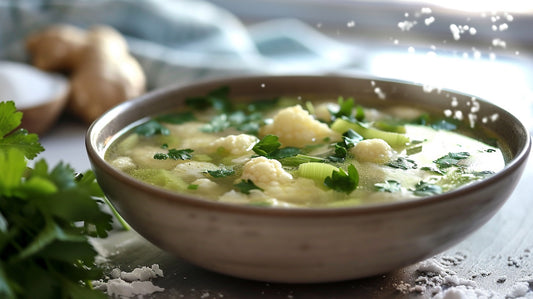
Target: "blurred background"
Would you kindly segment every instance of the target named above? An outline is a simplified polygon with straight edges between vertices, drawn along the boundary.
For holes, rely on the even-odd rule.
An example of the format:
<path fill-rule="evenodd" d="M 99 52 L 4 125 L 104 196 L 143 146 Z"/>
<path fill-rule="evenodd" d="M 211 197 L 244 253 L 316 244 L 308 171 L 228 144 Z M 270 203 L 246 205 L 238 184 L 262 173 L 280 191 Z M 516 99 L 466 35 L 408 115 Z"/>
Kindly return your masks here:
<path fill-rule="evenodd" d="M 126 38 L 130 51 L 139 62 L 146 75 L 148 90 L 213 77 L 259 73 L 276 74 L 315 74 L 340 73 L 387 78 L 422 83 L 430 92 L 445 88 L 461 91 L 495 102 L 515 114 L 531 128 L 533 113 L 533 35 L 530 31 L 533 26 L 533 3 L 519 0 L 497 1 L 430 1 L 294 0 L 213 0 L 209 1 L 167 0 L 144 0 L 48 1 L 0 0 L 0 60 L 17 61 L 30 64 L 31 59 L 23 45 L 28 35 L 53 24 L 66 23 L 86 29 L 96 24 L 106 24 L 118 30 Z"/>

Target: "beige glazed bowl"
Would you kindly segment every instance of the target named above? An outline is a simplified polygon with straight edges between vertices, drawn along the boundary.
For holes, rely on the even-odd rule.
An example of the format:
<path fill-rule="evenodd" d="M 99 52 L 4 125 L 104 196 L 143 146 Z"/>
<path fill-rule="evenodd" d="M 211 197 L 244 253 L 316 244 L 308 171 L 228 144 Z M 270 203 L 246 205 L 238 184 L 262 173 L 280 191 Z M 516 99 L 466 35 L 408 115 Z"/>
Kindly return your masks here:
<path fill-rule="evenodd" d="M 472 96 L 445 91 L 427 93 L 420 85 L 372 79 L 336 76 L 269 76 L 221 79 L 158 90 L 114 107 L 91 125 L 86 137 L 86 147 L 99 184 L 124 218 L 136 231 L 159 247 L 206 269 L 242 278 L 275 282 L 302 283 L 325 282 L 360 278 L 384 273 L 416 262 L 443 251 L 462 240 L 489 220 L 508 198 L 521 176 L 531 145 L 530 136 L 520 121 L 505 111 L 489 103 L 479 100 L 478 122 L 476 126 L 488 128 L 501 137 L 499 141 L 507 156 L 507 165 L 502 171 L 484 180 L 445 194 L 407 201 L 356 207 L 318 209 L 257 207 L 220 203 L 182 195 L 143 183 L 110 166 L 103 157 L 110 142 L 127 127 L 140 119 L 159 114 L 182 105 L 187 97 L 203 95 L 219 86 L 229 86 L 232 95 L 265 98 L 269 96 L 309 94 L 328 97 L 353 96 L 362 105 L 380 107 L 400 103 L 416 106 L 438 113 L 451 108 L 452 99 L 459 104 L 452 109 L 461 110 L 466 116 L 471 108 Z M 480 121 L 494 115 L 499 116 L 488 121 Z"/>

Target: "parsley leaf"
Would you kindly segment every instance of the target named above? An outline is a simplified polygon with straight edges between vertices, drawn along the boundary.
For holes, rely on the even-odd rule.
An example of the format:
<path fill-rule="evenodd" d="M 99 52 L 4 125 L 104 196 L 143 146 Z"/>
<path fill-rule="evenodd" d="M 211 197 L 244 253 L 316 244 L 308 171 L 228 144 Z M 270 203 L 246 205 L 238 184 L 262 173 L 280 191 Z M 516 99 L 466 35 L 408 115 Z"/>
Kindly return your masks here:
<path fill-rule="evenodd" d="M 184 111 L 186 112 L 182 112 L 169 114 L 162 115 L 155 118 L 156 121 L 161 122 L 173 124 L 181 124 L 192 121 L 196 120 L 196 118 L 193 113 L 189 111 Z"/>
<path fill-rule="evenodd" d="M 451 153 L 451 152 L 446 155 L 435 160 L 434 163 L 436 163 L 439 168 L 448 168 L 454 166 L 458 166 L 459 162 L 469 157 L 471 155 L 467 152 L 465 152 Z"/>
<path fill-rule="evenodd" d="M 192 158 L 192 154 L 193 150 L 191 149 L 170 149 L 169 148 L 168 153 L 158 153 L 154 154 L 153 158 L 159 160 L 165 160 L 169 159 L 176 160 L 187 160 Z"/>
<path fill-rule="evenodd" d="M 20 126 L 22 119 L 22 113 L 17 111 L 14 102 L 11 101 L 7 102 L 0 102 L 0 150 L 7 151 L 11 148 L 16 148 L 22 152 L 28 159 L 33 159 L 45 149 L 40 145 L 37 134 L 29 133 L 24 129 L 20 129 L 16 130 L 16 128 Z"/>
<path fill-rule="evenodd" d="M 161 135 L 170 135 L 170 130 L 164 126 L 159 122 L 155 120 L 152 120 L 140 125 L 135 128 L 135 133 L 142 136 L 149 137 L 151 136 L 160 134 Z"/>
<path fill-rule="evenodd" d="M 347 194 L 351 193 L 352 191 L 356 189 L 359 181 L 359 175 L 357 170 L 354 166 L 350 164 L 347 169 L 347 172 L 340 168 L 339 171 L 333 171 L 331 176 L 325 177 L 324 184 L 328 187 L 334 190 L 339 192 L 343 192 Z"/>
<path fill-rule="evenodd" d="M 37 161 L 32 169 L 27 166 L 27 159 L 31 159 L 44 149 L 39 143 L 37 135 L 28 133 L 22 129 L 12 132 L 20 125 L 21 113 L 16 111 L 12 102 L 0 103 L 0 272 L 0 298 L 107 298 L 105 294 L 91 288 L 87 281 L 101 278 L 102 272 L 95 264 L 96 252 L 89 241 L 88 237 L 106 237 L 111 227 L 112 216 L 103 211 L 100 205 L 107 203 L 99 187 L 92 172 L 88 171 L 83 174 L 76 174 L 70 166 L 60 163 L 55 167 L 50 169 L 44 160 Z"/>
<path fill-rule="evenodd" d="M 280 148 L 281 144 L 278 140 L 278 136 L 272 135 L 267 135 L 260 140 L 260 141 L 256 143 L 252 149 L 255 153 L 261 156 L 264 156 L 270 159 L 276 159 L 278 160 L 298 155 L 301 151 L 299 148 L 291 147 Z"/>
<path fill-rule="evenodd" d="M 387 164 L 389 167 L 402 169 L 405 170 L 411 169 L 415 169 L 418 167 L 415 161 L 407 158 L 402 157 L 398 157 L 397 160 L 393 161 L 392 161 Z"/>
<path fill-rule="evenodd" d="M 426 182 L 422 181 L 420 181 L 415 187 L 413 193 L 418 196 L 428 196 L 440 194 L 442 193 L 442 189 L 440 186 Z"/>
<path fill-rule="evenodd" d="M 220 168 L 222 169 L 212 170 L 207 170 L 206 172 L 211 176 L 215 178 L 220 178 L 230 176 L 236 173 L 235 172 L 233 169 Z"/>
<path fill-rule="evenodd" d="M 396 192 L 401 190 L 401 186 L 399 182 L 395 180 L 387 180 L 383 183 L 378 183 L 374 184 L 375 189 L 378 191 L 383 192 L 387 192 L 391 193 Z"/>
<path fill-rule="evenodd" d="M 248 179 L 249 180 L 242 180 L 238 183 L 234 185 L 238 190 L 239 191 L 245 194 L 250 194 L 250 191 L 254 189 L 256 189 L 262 191 L 263 191 L 263 189 L 255 185 L 252 180 Z"/>

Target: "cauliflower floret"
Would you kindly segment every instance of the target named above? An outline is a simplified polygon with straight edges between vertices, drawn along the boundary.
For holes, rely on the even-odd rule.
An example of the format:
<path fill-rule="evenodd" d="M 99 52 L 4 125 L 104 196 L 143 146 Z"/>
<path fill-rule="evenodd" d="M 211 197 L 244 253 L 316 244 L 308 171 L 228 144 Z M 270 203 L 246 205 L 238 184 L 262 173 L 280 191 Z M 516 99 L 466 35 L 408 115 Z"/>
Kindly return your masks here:
<path fill-rule="evenodd" d="M 323 121 L 331 121 L 332 116 L 329 108 L 338 109 L 338 105 L 330 103 L 324 103 L 317 105 L 314 109 L 316 118 Z"/>
<path fill-rule="evenodd" d="M 209 179 L 205 178 L 201 178 L 197 179 L 190 184 L 195 185 L 197 185 L 197 189 L 192 192 L 194 194 L 199 194 L 207 196 L 211 198 L 217 198 L 217 196 L 221 195 L 224 191 L 223 187 Z"/>
<path fill-rule="evenodd" d="M 198 179 L 204 177 L 204 172 L 211 170 L 216 170 L 219 168 L 215 164 L 207 162 L 193 161 L 189 161 L 178 164 L 172 171 L 172 173 L 179 176 L 185 180 Z"/>
<path fill-rule="evenodd" d="M 332 190 L 326 190 L 319 188 L 313 180 L 305 178 L 297 178 L 285 184 L 274 185 L 264 190 L 265 194 L 274 198 L 279 201 L 297 205 L 313 203 L 324 203 L 343 195 Z"/>
<path fill-rule="evenodd" d="M 277 135 L 283 146 L 292 146 L 301 147 L 313 143 L 320 142 L 327 137 L 335 139 L 339 139 L 338 134 L 330 129 L 327 125 L 316 120 L 310 115 L 308 111 L 304 110 L 300 105 L 296 105 L 281 110 L 275 115 L 271 124 L 266 125 L 261 128 L 261 134 L 264 135 L 270 134 Z"/>
<path fill-rule="evenodd" d="M 251 135 L 245 134 L 240 134 L 238 135 L 230 135 L 223 137 L 217 139 L 210 144 L 213 151 L 221 147 L 228 151 L 231 155 L 238 156 L 245 155 L 252 152 L 253 146 L 259 141 L 257 137 Z"/>
<path fill-rule="evenodd" d="M 285 171 L 282 167 L 281 163 L 274 159 L 268 159 L 261 156 L 252 159 L 245 164 L 244 163 L 243 172 L 241 178 L 244 180 L 250 180 L 257 186 L 261 188 L 265 189 L 272 185 L 283 184 L 288 182 L 293 179 L 292 175 Z"/>
<path fill-rule="evenodd" d="M 215 141 L 217 137 L 212 134 L 202 132 L 201 130 L 204 125 L 203 123 L 194 122 L 184 123 L 186 124 L 175 125 L 165 124 L 171 132 L 171 136 L 176 136 L 180 141 L 180 148 L 194 148 L 198 152 L 203 148 L 208 147 L 211 142 Z"/>
<path fill-rule="evenodd" d="M 154 159 L 154 155 L 158 153 L 165 153 L 168 151 L 156 146 L 147 146 L 140 146 L 133 148 L 130 155 L 132 159 L 135 164 L 139 165 L 140 168 L 152 168 L 167 169 L 171 169 L 181 162 L 176 160 L 170 159 L 162 160 Z"/>
<path fill-rule="evenodd" d="M 136 166 L 134 162 L 130 157 L 126 157 L 122 156 L 117 158 L 112 161 L 111 160 L 111 165 L 123 171 L 127 171 L 135 168 Z"/>
<path fill-rule="evenodd" d="M 381 139 L 366 139 L 368 140 L 363 140 L 357 143 L 350 151 L 355 157 L 359 162 L 370 162 L 380 164 L 386 163 L 392 159 L 394 152 L 390 145 L 385 141 Z"/>

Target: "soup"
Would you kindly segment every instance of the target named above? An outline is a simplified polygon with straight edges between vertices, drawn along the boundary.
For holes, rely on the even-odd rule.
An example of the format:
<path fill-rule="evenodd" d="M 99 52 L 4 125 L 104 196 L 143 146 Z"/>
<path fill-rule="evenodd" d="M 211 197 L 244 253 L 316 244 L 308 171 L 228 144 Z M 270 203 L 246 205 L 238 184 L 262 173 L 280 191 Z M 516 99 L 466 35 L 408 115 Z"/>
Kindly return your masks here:
<path fill-rule="evenodd" d="M 229 89 L 222 87 L 206 95 L 186 100 L 186 108 L 155 117 L 129 128 L 109 145 L 105 158 L 111 165 L 144 182 L 178 192 L 216 201 L 250 205 L 290 207 L 342 207 L 405 200 L 439 194 L 482 179 L 502 169 L 505 164 L 504 156 L 489 133 L 476 134 L 458 120 L 438 117 L 412 107 L 396 106 L 378 110 L 358 105 L 354 98 L 318 99 L 311 97 L 281 97 L 250 102 L 229 100 Z"/>

